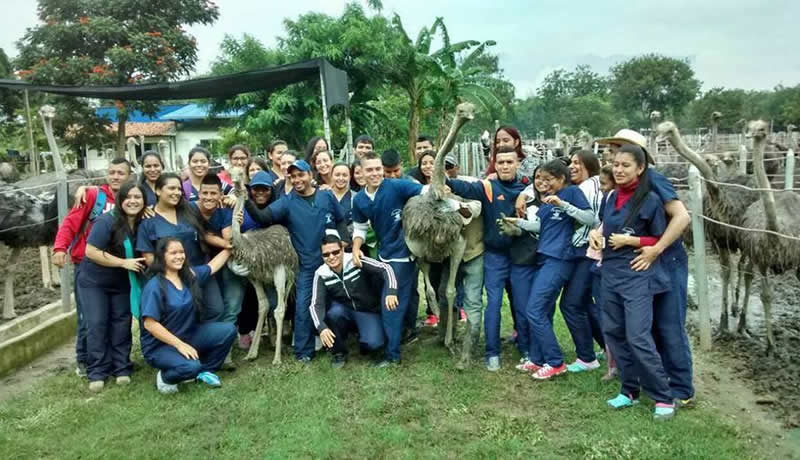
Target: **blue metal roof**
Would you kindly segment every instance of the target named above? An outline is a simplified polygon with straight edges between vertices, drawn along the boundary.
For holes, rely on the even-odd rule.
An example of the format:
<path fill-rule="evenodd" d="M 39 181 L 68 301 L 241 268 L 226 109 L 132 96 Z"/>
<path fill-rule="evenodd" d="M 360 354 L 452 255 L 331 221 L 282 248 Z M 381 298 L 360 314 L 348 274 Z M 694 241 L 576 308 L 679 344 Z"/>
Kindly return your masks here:
<path fill-rule="evenodd" d="M 133 111 L 129 113 L 127 121 L 134 122 L 151 122 L 164 121 L 160 117 L 168 113 L 184 107 L 189 104 L 172 104 L 160 106 L 154 117 L 148 116 L 139 111 Z M 115 106 L 97 107 L 96 112 L 97 116 L 106 118 L 113 122 L 117 122 L 117 109 Z"/>
<path fill-rule="evenodd" d="M 139 111 L 130 111 L 127 122 L 152 122 L 175 121 L 188 121 L 209 119 L 210 105 L 204 104 L 172 104 L 160 106 L 154 117 L 150 117 Z M 100 107 L 95 110 L 97 115 L 108 119 L 113 122 L 117 122 L 117 108 L 114 106 Z M 214 119 L 224 119 L 235 118 L 243 115 L 245 111 L 237 111 L 233 112 L 220 113 L 213 116 Z"/>

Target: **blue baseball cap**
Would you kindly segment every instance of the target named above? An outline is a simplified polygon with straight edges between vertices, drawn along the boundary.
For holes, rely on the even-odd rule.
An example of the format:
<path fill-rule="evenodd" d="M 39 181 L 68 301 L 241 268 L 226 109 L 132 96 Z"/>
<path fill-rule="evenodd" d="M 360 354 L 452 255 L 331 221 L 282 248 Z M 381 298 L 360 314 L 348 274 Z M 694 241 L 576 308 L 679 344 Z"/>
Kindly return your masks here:
<path fill-rule="evenodd" d="M 259 186 L 272 187 L 273 183 L 271 176 L 267 173 L 263 171 L 258 171 L 253 177 L 250 181 L 249 185 L 251 188 L 255 186 Z"/>
<path fill-rule="evenodd" d="M 297 169 L 304 172 L 311 172 L 311 168 L 309 164 L 304 160 L 301 159 L 294 162 L 287 168 L 287 172 L 291 172 L 292 168 Z"/>

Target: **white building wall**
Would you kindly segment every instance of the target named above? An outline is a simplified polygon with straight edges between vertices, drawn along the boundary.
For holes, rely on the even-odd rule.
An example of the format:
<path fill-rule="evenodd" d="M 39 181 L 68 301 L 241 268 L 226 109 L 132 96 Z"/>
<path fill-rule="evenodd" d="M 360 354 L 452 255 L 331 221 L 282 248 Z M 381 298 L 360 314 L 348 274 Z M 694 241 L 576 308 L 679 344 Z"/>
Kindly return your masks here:
<path fill-rule="evenodd" d="M 220 139 L 217 129 L 206 128 L 198 129 L 187 126 L 183 126 L 177 131 L 175 139 L 177 153 L 181 158 L 184 165 L 188 164 L 188 152 L 194 147 L 208 141 L 214 141 Z"/>

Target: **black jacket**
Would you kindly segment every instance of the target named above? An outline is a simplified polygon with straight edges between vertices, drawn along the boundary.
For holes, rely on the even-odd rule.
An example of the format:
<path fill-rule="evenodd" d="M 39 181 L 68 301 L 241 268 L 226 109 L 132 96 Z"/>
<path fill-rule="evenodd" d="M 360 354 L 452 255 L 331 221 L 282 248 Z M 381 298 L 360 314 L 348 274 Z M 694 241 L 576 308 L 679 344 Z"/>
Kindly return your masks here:
<path fill-rule="evenodd" d="M 343 265 L 341 274 L 335 272 L 324 264 L 317 269 L 314 275 L 310 311 L 315 326 L 320 332 L 328 327 L 324 320 L 329 301 L 334 300 L 358 311 L 380 313 L 382 306 L 382 294 L 384 285 L 388 295 L 397 295 L 397 280 L 391 267 L 387 264 L 365 256 L 361 256 L 362 268 L 355 267 L 350 253 L 344 253 L 343 258 Z M 378 281 L 383 278 L 383 285 Z"/>

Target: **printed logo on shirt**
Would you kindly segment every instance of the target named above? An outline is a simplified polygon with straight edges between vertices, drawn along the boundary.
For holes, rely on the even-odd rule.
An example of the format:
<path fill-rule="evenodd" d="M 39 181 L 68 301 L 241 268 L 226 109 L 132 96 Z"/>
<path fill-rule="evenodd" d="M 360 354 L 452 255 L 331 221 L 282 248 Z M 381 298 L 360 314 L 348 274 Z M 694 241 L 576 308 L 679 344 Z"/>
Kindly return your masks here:
<path fill-rule="evenodd" d="M 497 196 L 497 200 L 502 201 L 506 200 L 505 199 L 504 195 L 502 194 L 501 194 Z"/>
<path fill-rule="evenodd" d="M 563 220 L 564 211 L 562 208 L 556 207 L 554 206 L 551 212 L 551 220 L 559 221 Z"/>
<path fill-rule="evenodd" d="M 394 219 L 395 222 L 400 222 L 402 219 L 402 210 L 400 209 L 394 209 L 393 211 L 392 209 L 391 215 Z"/>
<path fill-rule="evenodd" d="M 326 213 L 325 216 L 325 223 L 328 224 L 332 224 L 333 222 L 333 217 L 331 213 Z"/>

